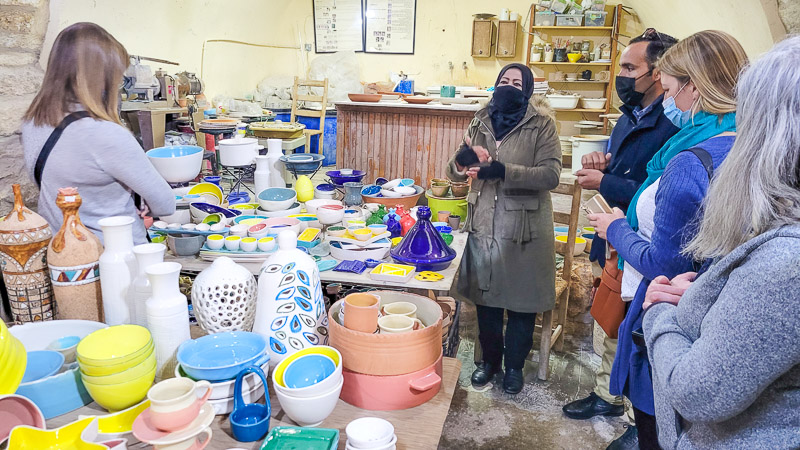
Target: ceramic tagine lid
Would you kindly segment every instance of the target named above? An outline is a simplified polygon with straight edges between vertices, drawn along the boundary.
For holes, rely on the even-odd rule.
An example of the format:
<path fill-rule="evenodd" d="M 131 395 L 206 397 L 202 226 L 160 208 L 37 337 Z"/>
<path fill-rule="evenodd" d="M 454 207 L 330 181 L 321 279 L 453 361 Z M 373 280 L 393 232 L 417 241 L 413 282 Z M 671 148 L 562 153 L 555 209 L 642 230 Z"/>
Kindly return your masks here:
<path fill-rule="evenodd" d="M 391 250 L 391 255 L 397 262 L 416 266 L 418 271 L 430 270 L 437 271 L 446 269 L 456 256 L 456 252 L 446 244 L 440 233 L 436 230 L 430 220 L 431 214 L 430 207 L 422 206 L 417 210 L 418 220 L 402 240 L 399 245 Z"/>

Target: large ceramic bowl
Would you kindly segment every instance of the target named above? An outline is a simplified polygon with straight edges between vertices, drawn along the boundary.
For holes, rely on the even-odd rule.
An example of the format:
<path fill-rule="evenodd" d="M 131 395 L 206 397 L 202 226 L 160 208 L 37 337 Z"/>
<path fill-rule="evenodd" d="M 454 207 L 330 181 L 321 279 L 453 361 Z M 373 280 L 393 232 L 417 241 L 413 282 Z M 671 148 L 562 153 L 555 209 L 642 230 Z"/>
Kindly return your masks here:
<path fill-rule="evenodd" d="M 43 414 L 39 408 L 29 399 L 19 395 L 8 395 L 0 396 L 0 430 L 0 443 L 4 442 L 10 434 L 12 429 L 17 426 L 28 426 L 40 428 L 45 428 L 45 419 Z"/>
<path fill-rule="evenodd" d="M 342 221 L 344 217 L 345 211 L 344 207 L 340 204 L 330 204 L 328 205 L 322 205 L 317 208 L 316 214 L 321 224 L 326 225 L 330 225 L 338 223 Z"/>
<path fill-rule="evenodd" d="M 316 214 L 317 210 L 320 206 L 327 205 L 338 205 L 343 206 L 342 202 L 338 200 L 328 199 L 313 199 L 305 202 L 305 207 L 308 213 L 312 214 Z"/>
<path fill-rule="evenodd" d="M 82 373 L 92 376 L 108 376 L 125 371 L 140 364 L 150 357 L 154 350 L 154 344 L 152 341 L 145 349 L 143 352 L 134 358 L 117 364 L 97 365 L 92 365 L 78 362 Z"/>
<path fill-rule="evenodd" d="M 325 173 L 330 179 L 337 187 L 341 187 L 347 182 L 360 182 L 366 174 L 366 171 L 357 170 L 353 170 L 351 174 L 344 175 L 338 170 L 332 170 Z"/>
<path fill-rule="evenodd" d="M 109 385 L 118 384 L 130 381 L 140 377 L 155 369 L 156 365 L 156 356 L 154 350 L 149 353 L 149 354 L 142 362 L 126 370 L 105 376 L 94 376 L 83 373 L 81 375 L 82 379 L 86 382 L 98 385 Z"/>
<path fill-rule="evenodd" d="M 336 406 L 343 386 L 343 379 L 339 383 L 328 391 L 320 395 L 302 398 L 290 396 L 276 389 L 275 393 L 283 411 L 295 422 L 299 425 L 305 427 L 314 427 L 320 424 L 332 413 Z"/>
<path fill-rule="evenodd" d="M 137 325 L 126 325 L 114 326 L 95 331 L 82 339 L 77 348 L 77 358 L 80 363 L 96 366 L 116 365 L 133 360 L 146 353 L 148 348 L 152 343 L 152 337 L 147 328 Z"/>
<path fill-rule="evenodd" d="M 299 175 L 310 175 L 320 168 L 325 155 L 317 154 L 309 154 L 307 155 L 285 155 L 280 157 L 280 160 L 286 165 L 288 170 L 294 172 Z"/>
<path fill-rule="evenodd" d="M 216 204 L 218 205 L 222 203 L 224 198 L 222 189 L 217 185 L 213 183 L 205 182 L 196 184 L 189 189 L 188 194 L 194 194 L 199 195 L 203 198 L 211 197 L 216 198 Z"/>
<path fill-rule="evenodd" d="M 147 157 L 159 173 L 167 182 L 174 183 L 180 183 L 190 181 L 197 177 L 202 167 L 203 155 L 203 149 L 198 146 L 167 146 L 152 149 L 146 152 Z"/>
<path fill-rule="evenodd" d="M 290 355 L 283 359 L 274 369 L 272 375 L 273 387 L 276 391 L 280 391 L 288 396 L 295 397 L 311 397 L 323 394 L 338 384 L 341 379 L 343 370 L 341 353 L 333 347 L 319 345 L 306 348 Z M 322 355 L 332 359 L 336 367 L 334 372 L 328 377 L 311 386 L 300 388 L 291 388 L 286 386 L 283 379 L 285 371 L 294 361 L 308 355 Z"/>
<path fill-rule="evenodd" d="M 27 351 L 27 360 L 24 374 L 22 379 L 22 383 L 30 382 L 49 377 L 59 371 L 64 363 L 65 359 L 61 353 L 51 350 Z"/>
<path fill-rule="evenodd" d="M 409 210 L 417 204 L 420 198 L 425 191 L 422 187 L 415 185 L 413 186 L 415 193 L 410 195 L 395 197 L 379 197 L 376 195 L 366 195 L 362 193 L 362 199 L 364 203 L 376 203 L 385 205 L 387 207 L 394 207 L 397 205 L 401 205 L 405 210 Z"/>
<path fill-rule="evenodd" d="M 295 218 L 283 217 L 281 218 L 273 218 L 265 220 L 261 223 L 266 224 L 267 234 L 272 235 L 277 235 L 281 231 L 287 230 L 287 229 L 295 232 L 295 234 L 299 235 L 301 231 L 301 221 Z"/>
<path fill-rule="evenodd" d="M 261 208 L 266 211 L 279 211 L 289 209 L 295 202 L 297 197 L 297 193 L 294 189 L 286 188 L 274 187 L 263 190 L 258 195 L 259 204 Z"/>
<path fill-rule="evenodd" d="M 156 369 L 154 366 L 152 370 L 137 378 L 123 383 L 107 385 L 96 385 L 88 382 L 84 379 L 83 383 L 92 398 L 102 407 L 110 411 L 119 411 L 130 407 L 140 402 L 145 398 L 148 391 L 152 385 L 155 377 Z"/>
<path fill-rule="evenodd" d="M 259 207 L 256 211 L 256 214 L 261 217 L 270 218 L 286 217 L 290 215 L 297 214 L 301 212 L 301 204 L 298 202 L 296 202 L 291 205 L 289 209 L 284 210 L 280 211 L 268 211 L 263 209 Z"/>
<path fill-rule="evenodd" d="M 218 381 L 232 379 L 244 368 L 251 365 L 262 366 L 269 358 L 266 340 L 260 334 L 249 332 L 223 332 L 202 337 L 197 339 L 186 341 L 179 346 L 177 353 L 177 359 L 186 374 L 192 378 L 198 380 Z"/>

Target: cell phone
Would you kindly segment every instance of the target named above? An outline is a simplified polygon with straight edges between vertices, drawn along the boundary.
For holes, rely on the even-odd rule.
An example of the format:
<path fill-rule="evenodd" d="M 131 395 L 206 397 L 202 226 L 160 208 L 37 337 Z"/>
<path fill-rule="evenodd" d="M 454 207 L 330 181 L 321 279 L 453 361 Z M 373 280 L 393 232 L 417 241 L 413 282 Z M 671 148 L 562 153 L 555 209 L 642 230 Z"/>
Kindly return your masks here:
<path fill-rule="evenodd" d="M 583 208 L 588 214 L 599 214 L 604 213 L 611 214 L 613 211 L 601 194 L 596 194 L 590 199 L 584 203 Z"/>

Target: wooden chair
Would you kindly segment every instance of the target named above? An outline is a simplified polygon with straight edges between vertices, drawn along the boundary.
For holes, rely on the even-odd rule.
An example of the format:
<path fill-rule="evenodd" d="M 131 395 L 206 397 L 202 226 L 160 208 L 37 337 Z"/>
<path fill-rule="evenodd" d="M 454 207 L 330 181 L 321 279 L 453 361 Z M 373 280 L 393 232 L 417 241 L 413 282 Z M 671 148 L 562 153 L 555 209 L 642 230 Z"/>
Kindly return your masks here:
<path fill-rule="evenodd" d="M 323 155 L 323 143 L 324 123 L 326 114 L 328 87 L 328 78 L 323 81 L 313 80 L 301 80 L 295 75 L 292 91 L 292 107 L 290 121 L 295 123 L 297 116 L 319 118 L 319 129 L 304 129 L 304 133 L 306 141 L 305 146 L 305 152 L 310 154 L 311 142 L 311 136 L 318 135 L 318 153 Z M 323 94 L 320 96 L 312 93 L 306 94 L 299 94 L 299 87 L 319 87 L 323 88 Z M 322 104 L 320 110 L 308 109 L 307 108 L 309 102 Z M 298 103 L 301 101 L 305 102 L 304 107 L 300 109 Z"/>
<path fill-rule="evenodd" d="M 560 183 L 558 187 L 553 190 L 551 194 L 571 196 L 571 205 L 569 213 L 553 210 L 554 222 L 568 225 L 568 237 L 564 257 L 564 262 L 561 275 L 556 277 L 556 303 L 554 309 L 544 312 L 541 316 L 541 339 L 539 355 L 538 379 L 546 380 L 548 376 L 550 351 L 554 346 L 557 351 L 563 350 L 564 330 L 567 319 L 568 303 L 571 285 L 572 264 L 579 219 L 582 189 L 576 180 L 574 183 Z M 556 312 L 554 328 L 554 311 Z"/>

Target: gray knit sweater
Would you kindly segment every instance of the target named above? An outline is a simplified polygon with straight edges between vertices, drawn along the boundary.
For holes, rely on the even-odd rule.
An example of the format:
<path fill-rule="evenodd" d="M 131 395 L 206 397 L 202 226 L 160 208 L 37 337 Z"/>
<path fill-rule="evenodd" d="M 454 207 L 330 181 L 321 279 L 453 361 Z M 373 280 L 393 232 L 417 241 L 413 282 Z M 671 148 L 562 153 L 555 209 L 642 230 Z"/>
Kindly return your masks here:
<path fill-rule="evenodd" d="M 664 303 L 654 305 L 646 312 L 643 323 L 653 375 L 656 412 L 660 442 L 663 448 L 698 449 L 723 448 L 750 449 L 777 449 L 800 448 L 800 225 L 792 225 L 770 231 L 750 240 L 717 262 L 684 293 L 677 307 Z"/>
<path fill-rule="evenodd" d="M 134 244 L 147 243 L 146 233 L 142 220 L 137 214 L 133 199 L 133 193 L 138 193 L 149 206 L 152 216 L 168 215 L 175 211 L 175 196 L 167 183 L 155 169 L 130 131 L 119 124 L 84 117 L 68 126 L 51 152 L 43 172 L 37 212 L 45 218 L 55 233 L 61 227 L 63 220 L 62 212 L 55 204 L 58 188 L 77 187 L 82 199 L 82 205 L 79 211 L 82 222 L 102 240 L 102 234 L 98 222 L 101 218 L 113 216 L 130 216 L 136 219 L 133 226 Z M 26 166 L 32 179 L 36 160 L 54 127 L 40 127 L 28 122 L 22 125 L 22 140 Z"/>

